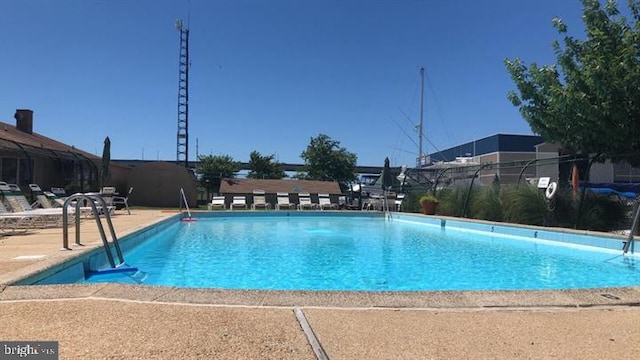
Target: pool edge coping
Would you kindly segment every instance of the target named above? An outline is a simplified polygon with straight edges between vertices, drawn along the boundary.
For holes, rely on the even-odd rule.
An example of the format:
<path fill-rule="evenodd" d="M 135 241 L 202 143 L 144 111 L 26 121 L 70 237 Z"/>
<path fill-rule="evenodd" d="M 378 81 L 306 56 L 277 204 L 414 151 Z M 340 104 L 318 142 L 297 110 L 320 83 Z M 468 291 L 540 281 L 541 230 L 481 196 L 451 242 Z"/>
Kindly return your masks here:
<path fill-rule="evenodd" d="M 184 288 L 149 285 L 137 285 L 110 283 L 94 283 L 90 284 L 21 285 L 8 285 L 0 286 L 0 303 L 23 301 L 64 301 L 81 299 L 94 300 L 128 301 L 157 304 L 210 305 L 236 307 L 281 307 L 290 308 L 297 307 L 363 309 L 410 309 L 471 310 L 525 310 L 558 308 L 577 309 L 600 307 L 619 307 L 640 308 L 640 286 L 630 287 L 557 290 L 510 290 L 488 291 L 432 291 L 398 292 L 334 291 L 233 290 L 225 289 Z"/>

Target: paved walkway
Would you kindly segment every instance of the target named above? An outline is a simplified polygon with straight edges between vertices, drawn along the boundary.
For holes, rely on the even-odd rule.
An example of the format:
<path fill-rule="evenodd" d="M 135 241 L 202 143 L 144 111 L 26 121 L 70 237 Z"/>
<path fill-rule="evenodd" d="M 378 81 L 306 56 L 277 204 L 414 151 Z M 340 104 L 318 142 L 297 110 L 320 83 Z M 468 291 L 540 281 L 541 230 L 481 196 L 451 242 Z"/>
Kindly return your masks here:
<path fill-rule="evenodd" d="M 77 254 L 95 249 L 101 244 L 96 225 L 86 218 L 80 226 L 84 247 L 70 251 L 60 251 L 62 240 L 61 229 L 38 230 L 25 235 L 0 238 L 0 285 L 0 313 L 0 340 L 60 341 L 60 359 L 314 359 L 325 356 L 331 359 L 588 359 L 636 359 L 640 351 L 640 288 L 626 288 L 559 291 L 374 293 L 366 292 L 328 292 L 236 291 L 108 284 L 32 286 L 6 286 L 42 269 L 51 268 Z M 113 218 L 119 238 L 174 214 L 151 210 L 135 210 L 131 216 L 120 214 Z M 76 233 L 71 229 L 71 243 Z"/>

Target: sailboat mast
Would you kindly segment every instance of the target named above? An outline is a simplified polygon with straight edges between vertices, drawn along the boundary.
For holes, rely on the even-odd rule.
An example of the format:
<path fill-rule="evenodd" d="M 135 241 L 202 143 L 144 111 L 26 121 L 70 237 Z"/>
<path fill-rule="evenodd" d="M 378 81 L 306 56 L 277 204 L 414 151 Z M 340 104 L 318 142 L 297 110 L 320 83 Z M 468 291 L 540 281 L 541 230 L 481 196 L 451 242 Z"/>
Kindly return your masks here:
<path fill-rule="evenodd" d="M 424 109 L 423 111 L 424 103 L 424 67 L 421 67 L 420 70 L 421 89 L 420 98 L 420 120 L 418 128 L 419 140 L 419 146 L 418 167 L 422 167 L 424 161 L 423 156 L 423 117 Z"/>

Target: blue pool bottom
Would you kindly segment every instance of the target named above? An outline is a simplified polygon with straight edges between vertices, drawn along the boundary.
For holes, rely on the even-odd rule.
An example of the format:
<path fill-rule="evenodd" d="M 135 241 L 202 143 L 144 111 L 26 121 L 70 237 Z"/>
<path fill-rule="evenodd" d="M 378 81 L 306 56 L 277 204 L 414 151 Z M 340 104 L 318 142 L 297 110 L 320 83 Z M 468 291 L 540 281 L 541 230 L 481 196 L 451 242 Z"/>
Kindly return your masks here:
<path fill-rule="evenodd" d="M 273 212 L 261 214 L 203 216 L 195 223 L 166 222 L 155 229 L 153 241 L 127 239 L 125 257 L 130 265 L 141 268 L 138 273 L 102 274 L 85 279 L 88 268 L 100 268 L 100 255 L 82 263 L 83 274 L 66 277 L 56 276 L 39 283 L 64 282 L 123 282 L 188 287 L 206 287 L 236 289 L 399 291 L 448 290 L 554 289 L 637 285 L 636 256 L 620 256 L 621 239 L 569 232 L 557 232 L 540 228 L 531 228 L 394 214 L 391 222 L 377 215 L 362 217 L 360 213 L 346 216 L 321 216 L 306 214 Z M 612 250 L 586 251 L 579 245 L 594 246 Z M 159 259 L 163 260 L 160 265 L 152 265 Z M 521 263 L 529 261 L 528 266 L 523 268 Z M 293 229 L 284 229 L 295 222 Z M 574 240 L 568 244 L 556 242 Z"/>

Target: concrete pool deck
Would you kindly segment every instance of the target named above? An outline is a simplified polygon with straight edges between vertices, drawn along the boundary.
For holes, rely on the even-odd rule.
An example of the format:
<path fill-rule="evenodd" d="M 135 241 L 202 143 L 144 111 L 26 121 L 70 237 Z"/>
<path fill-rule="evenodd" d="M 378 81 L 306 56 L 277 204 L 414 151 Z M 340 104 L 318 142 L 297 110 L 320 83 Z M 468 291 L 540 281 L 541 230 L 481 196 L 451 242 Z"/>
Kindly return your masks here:
<path fill-rule="evenodd" d="M 342 292 L 240 291 L 109 284 L 25 286 L 7 285 L 102 245 L 97 229 L 92 219 L 84 219 L 81 226 L 83 248 L 61 252 L 62 232 L 61 228 L 33 230 L 30 234 L 0 237 L 0 341 L 60 341 L 60 359 L 195 359 L 231 358 L 244 359 L 315 359 L 314 337 L 328 359 L 344 359 L 560 358 L 601 359 L 606 358 L 633 359 L 640 353 L 640 287 L 553 291 L 375 292 Z M 173 215 L 159 210 L 134 210 L 131 216 L 120 213 L 112 219 L 119 238 Z M 309 323 L 304 332 L 304 321 L 298 320 L 300 313 Z M 76 232 L 72 228 L 69 235 L 71 243 Z"/>

